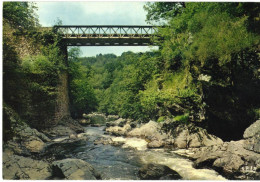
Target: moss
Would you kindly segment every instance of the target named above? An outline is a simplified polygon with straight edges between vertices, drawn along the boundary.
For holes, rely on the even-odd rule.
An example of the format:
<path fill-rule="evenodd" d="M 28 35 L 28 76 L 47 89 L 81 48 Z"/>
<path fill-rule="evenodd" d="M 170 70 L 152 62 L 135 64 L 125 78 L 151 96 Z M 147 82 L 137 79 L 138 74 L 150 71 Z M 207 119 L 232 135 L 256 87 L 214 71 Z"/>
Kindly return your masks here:
<path fill-rule="evenodd" d="M 165 121 L 167 117 L 165 116 L 161 116 L 157 119 L 157 123 L 158 121 L 159 123 Z"/>
<path fill-rule="evenodd" d="M 186 113 L 186 114 L 175 116 L 174 119 L 175 120 L 182 123 L 188 123 L 189 121 L 189 114 Z"/>

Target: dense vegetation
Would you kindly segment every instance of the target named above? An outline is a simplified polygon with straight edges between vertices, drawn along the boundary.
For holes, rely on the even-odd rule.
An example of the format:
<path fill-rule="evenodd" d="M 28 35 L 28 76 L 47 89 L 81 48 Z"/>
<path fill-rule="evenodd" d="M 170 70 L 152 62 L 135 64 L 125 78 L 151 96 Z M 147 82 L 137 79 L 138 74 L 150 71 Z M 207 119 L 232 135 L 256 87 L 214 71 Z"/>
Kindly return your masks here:
<path fill-rule="evenodd" d="M 118 114 L 123 117 L 129 117 L 146 121 L 150 119 L 161 121 L 173 116 L 176 121 L 187 122 L 196 122 L 200 125 L 207 127 L 210 132 L 227 139 L 233 139 L 240 138 L 243 130 L 252 122 L 259 117 L 260 86 L 259 79 L 259 3 L 165 3 L 157 2 L 148 4 L 144 7 L 147 11 L 147 22 L 166 25 L 158 31 L 160 39 L 155 40 L 159 45 L 159 50 L 151 53 L 137 54 L 127 52 L 118 57 L 114 55 L 100 55 L 90 58 L 80 58 L 81 64 L 88 67 L 89 83 L 95 89 L 94 93 L 97 98 L 98 111 L 110 114 Z"/>
<path fill-rule="evenodd" d="M 26 2 L 3 2 L 3 87 L 4 105 L 13 108 L 23 120 L 36 127 L 42 123 L 51 122 L 55 111 L 55 101 L 60 73 L 69 71 L 69 89 L 71 114 L 75 118 L 81 117 L 83 113 L 97 111 L 136 119 L 145 122 L 151 119 L 161 122 L 168 118 L 172 118 L 176 121 L 185 123 L 192 122 L 207 128 L 209 132 L 228 140 L 240 138 L 245 128 L 260 116 L 259 49 L 259 7 L 259 3 L 182 3 L 162 2 L 148 3 L 145 7 L 147 14 L 147 23 L 166 25 L 159 29 L 158 36 L 153 40 L 159 44 L 159 50 L 151 52 L 141 53 L 124 52 L 120 57 L 110 54 L 87 58 L 80 58 L 80 52 L 78 48 L 70 48 L 68 56 L 68 68 L 64 65 L 65 58 L 60 49 L 61 45 L 58 37 L 50 31 L 40 29 L 34 5 Z M 4 126 L 5 136 L 11 135 L 12 121 L 5 119 L 8 113 L 4 111 Z"/>
<path fill-rule="evenodd" d="M 40 128 L 48 123 L 54 122 L 52 121 L 55 110 L 55 100 L 57 93 L 58 75 L 67 69 L 64 64 L 64 57 L 60 51 L 58 37 L 50 31 L 41 29 L 35 12 L 36 7 L 32 3 L 24 2 L 4 2 L 3 5 L 3 104 L 4 113 L 3 113 L 4 139 L 8 139 L 12 134 L 12 129 L 17 123 L 10 118 L 11 111 L 16 112 L 21 119 L 23 121 L 35 127 Z"/>
<path fill-rule="evenodd" d="M 150 22 L 163 19 L 167 21 L 167 28 L 161 29 L 160 34 L 165 40 L 160 41 L 162 58 L 166 71 L 175 73 L 181 70 L 183 74 L 185 69 L 187 74 L 191 76 L 189 81 L 192 85 L 187 85 L 188 88 L 199 93 L 202 104 L 201 109 L 205 108 L 205 119 L 208 125 L 208 130 L 213 133 L 226 138 L 239 138 L 244 128 L 249 125 L 252 121 L 259 117 L 259 90 L 259 74 L 259 3 L 174 3 L 170 4 L 156 3 L 151 5 L 147 5 L 148 14 L 147 18 Z M 165 14 L 165 7 L 169 8 L 171 7 L 170 13 Z"/>

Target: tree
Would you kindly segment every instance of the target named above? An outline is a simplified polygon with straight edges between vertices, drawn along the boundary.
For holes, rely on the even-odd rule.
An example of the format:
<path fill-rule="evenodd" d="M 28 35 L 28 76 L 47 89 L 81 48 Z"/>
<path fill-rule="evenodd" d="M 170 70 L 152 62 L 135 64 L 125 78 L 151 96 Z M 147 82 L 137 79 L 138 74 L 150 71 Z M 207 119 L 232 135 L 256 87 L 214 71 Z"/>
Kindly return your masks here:
<path fill-rule="evenodd" d="M 16 28 L 31 29 L 36 27 L 40 25 L 39 24 L 38 18 L 35 12 L 35 11 L 37 8 L 34 3 L 24 2 L 4 2 L 3 5 L 3 15 L 4 21 L 6 21 L 14 28 Z"/>
<path fill-rule="evenodd" d="M 199 94 L 202 99 L 201 104 L 194 102 L 206 110 L 206 121 L 208 124 L 209 131 L 226 139 L 238 139 L 245 128 L 259 116 L 259 98 L 256 93 L 259 92 L 259 79 L 257 76 L 256 71 L 259 66 L 259 35 L 259 18 L 257 18 L 259 11 L 259 3 L 204 3 L 190 3 L 186 2 L 184 7 L 177 14 L 171 13 L 168 14 L 163 8 L 158 8 L 155 4 L 148 9 L 148 17 L 156 19 L 163 18 L 169 22 L 167 26 L 159 30 L 159 34 L 161 38 L 160 43 L 162 59 L 166 73 L 178 73 L 183 76 L 183 71 L 186 71 L 187 84 L 185 90 L 193 90 L 191 93 Z M 211 79 L 206 81 L 200 78 L 206 75 Z M 197 113 L 195 107 L 190 107 L 190 112 Z M 237 132 L 232 134 L 228 132 L 231 128 Z M 174 85 L 182 88 L 179 82 Z M 182 100 L 182 106 L 188 105 Z M 143 93 L 149 97 L 149 92 Z M 151 94 L 159 97 L 161 95 Z M 175 104 L 179 101 L 173 100 Z M 179 98 L 174 96 L 173 96 L 170 98 Z M 203 101 L 207 104 L 203 106 Z M 194 84 L 196 86 L 194 91 Z"/>
<path fill-rule="evenodd" d="M 79 48 L 78 47 L 74 47 L 69 50 L 68 56 L 69 74 L 69 86 L 70 104 L 70 108 L 72 117 L 77 118 L 81 117 L 83 113 L 88 113 L 95 110 L 97 105 L 97 101 L 96 97 L 94 93 L 93 87 L 89 84 L 90 74 L 91 71 L 85 66 L 81 64 L 79 57 L 81 53 Z"/>
<path fill-rule="evenodd" d="M 164 21 L 166 20 L 166 21 L 182 12 L 185 7 L 185 2 L 152 2 L 154 3 L 148 2 L 144 7 L 145 10 L 147 11 L 146 20 L 149 23 Z"/>

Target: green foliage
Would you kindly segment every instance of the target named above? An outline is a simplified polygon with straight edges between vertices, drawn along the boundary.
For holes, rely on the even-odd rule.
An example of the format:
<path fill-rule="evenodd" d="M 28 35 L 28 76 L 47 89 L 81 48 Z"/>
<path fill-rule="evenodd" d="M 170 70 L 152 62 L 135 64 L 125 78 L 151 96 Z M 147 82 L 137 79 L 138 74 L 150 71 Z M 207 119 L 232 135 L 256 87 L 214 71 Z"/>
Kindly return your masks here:
<path fill-rule="evenodd" d="M 68 56 L 69 76 L 69 85 L 70 91 L 69 89 L 70 101 L 70 108 L 72 116 L 76 118 L 81 117 L 83 113 L 88 113 L 95 110 L 97 106 L 97 99 L 95 95 L 94 90 L 91 84 L 89 84 L 89 80 L 91 76 L 91 71 L 89 67 L 81 64 L 80 61 L 79 57 L 81 53 L 79 48 L 74 47 L 69 50 Z"/>
<path fill-rule="evenodd" d="M 192 83 L 192 79 L 190 74 L 185 70 L 180 70 L 173 74 L 169 73 L 165 73 L 160 75 L 156 75 L 151 81 L 147 83 L 145 90 L 139 92 L 141 104 L 143 106 L 143 110 L 152 118 L 155 114 L 160 117 L 160 115 L 167 116 L 176 115 L 176 107 L 182 109 L 177 111 L 177 113 L 181 113 L 190 112 L 190 110 L 194 109 L 194 105 L 199 107 L 201 104 L 201 100 L 196 86 Z"/>
<path fill-rule="evenodd" d="M 53 118 L 55 110 L 56 99 L 57 95 L 57 86 L 59 83 L 59 76 L 61 72 L 65 71 L 65 66 L 63 63 L 64 58 L 61 54 L 58 47 L 53 44 L 48 46 L 43 47 L 41 54 L 34 56 L 28 56 L 23 59 L 21 63 L 21 70 L 24 75 L 24 80 L 26 87 L 21 91 L 25 98 L 24 105 L 25 111 L 19 114 L 23 117 L 21 118 L 26 118 L 31 125 L 36 127 L 40 124 L 44 125 L 44 122 L 50 122 Z"/>
<path fill-rule="evenodd" d="M 152 23 L 153 21 L 157 22 L 163 20 L 168 20 L 172 17 L 177 15 L 177 14 L 181 13 L 183 8 L 185 7 L 185 3 L 183 2 L 148 2 L 144 7 L 145 10 L 147 11 L 146 20 L 148 23 Z"/>
<path fill-rule="evenodd" d="M 64 57 L 60 51 L 58 37 L 50 31 L 39 31 L 37 16 L 35 16 L 34 12 L 36 8 L 33 3 L 21 2 L 4 2 L 3 8 L 4 14 L 3 29 L 4 33 L 3 50 L 3 68 L 4 76 L 3 81 L 4 85 L 3 92 L 4 102 L 17 112 L 21 118 L 29 124 L 39 129 L 47 123 L 53 121 L 54 116 L 57 92 L 56 88 L 59 83 L 59 74 L 65 71 L 66 67 L 64 64 Z M 5 126 L 13 125 L 8 119 L 4 119 Z"/>
<path fill-rule="evenodd" d="M 145 90 L 144 84 L 152 78 L 152 75 L 158 72 L 158 63 L 157 59 L 152 57 L 154 53 L 139 54 L 135 54 L 131 52 L 127 52 L 118 57 L 109 54 L 105 55 L 98 55 L 94 58 L 82 58 L 80 62 L 84 65 L 90 64 L 93 71 L 93 77 L 90 77 L 89 83 L 94 87 L 98 102 L 98 111 L 110 114 L 118 114 L 124 117 L 129 117 L 139 119 L 145 118 L 148 119 L 142 111 L 142 110 L 138 94 L 140 90 Z"/>
<path fill-rule="evenodd" d="M 163 122 L 168 118 L 165 116 L 160 116 L 157 120 L 158 123 Z"/>
<path fill-rule="evenodd" d="M 26 29 L 31 29 L 36 27 L 39 26 L 39 23 L 37 15 L 36 16 L 35 12 L 37 9 L 37 7 L 33 4 L 35 3 L 23 2 L 3 2 L 3 17 L 6 22 L 7 20 L 9 24 L 14 28 L 18 28 L 18 27 Z"/>
<path fill-rule="evenodd" d="M 259 51 L 258 47 L 260 38 L 259 35 L 259 3 L 211 3 L 203 2 L 199 3 L 187 2 L 183 8 L 178 13 L 160 17 L 168 21 L 169 25 L 159 30 L 160 39 L 156 40 L 161 46 L 161 53 L 164 66 L 168 73 L 180 73 L 180 70 L 187 70 L 189 73 L 188 85 L 181 81 L 171 84 L 167 82 L 173 89 L 180 87 L 177 96 L 176 91 L 167 93 L 174 104 L 170 107 L 177 111 L 176 104 L 185 109 L 183 111 L 191 114 L 198 113 L 205 113 L 209 131 L 225 138 L 238 139 L 243 131 L 250 123 L 256 119 L 256 113 L 252 111 L 259 107 L 260 98 L 257 93 L 260 89 L 259 82 L 256 71 L 259 67 Z M 166 14 L 163 9 L 157 8 L 154 4 L 148 11 L 148 15 L 152 17 L 149 13 L 155 16 Z M 159 93 L 155 87 L 150 95 L 155 96 L 154 102 L 162 100 L 162 88 Z M 200 79 L 201 74 L 211 78 L 207 81 Z M 237 133 L 229 133 L 230 128 L 235 129 Z M 150 107 L 153 102 L 148 102 L 146 105 Z M 179 80 L 177 77 L 172 80 Z M 169 100 L 163 103 L 170 103 Z M 161 80 L 166 80 L 163 76 Z M 147 95 L 149 89 L 145 91 Z M 185 85 L 184 89 L 181 85 Z M 145 98 L 149 98 L 148 94 Z M 156 108 L 154 104 L 153 108 Z"/>
<path fill-rule="evenodd" d="M 174 120 L 178 122 L 184 123 L 188 123 L 189 118 L 189 114 L 182 114 L 184 115 L 179 115 L 174 117 Z"/>

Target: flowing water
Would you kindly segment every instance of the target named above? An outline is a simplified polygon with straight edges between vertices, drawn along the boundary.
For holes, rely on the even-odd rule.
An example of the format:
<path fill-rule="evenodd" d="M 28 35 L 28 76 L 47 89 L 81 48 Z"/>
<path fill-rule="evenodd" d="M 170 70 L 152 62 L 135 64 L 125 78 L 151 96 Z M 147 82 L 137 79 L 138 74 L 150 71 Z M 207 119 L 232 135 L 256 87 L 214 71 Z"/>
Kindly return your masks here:
<path fill-rule="evenodd" d="M 192 167 L 193 163 L 189 160 L 179 156 L 171 151 L 166 151 L 163 149 L 146 149 L 146 141 L 142 139 L 134 138 L 115 137 L 104 134 L 103 127 L 86 127 L 86 133 L 88 140 L 79 144 L 81 145 L 76 145 L 76 147 L 70 149 L 66 156 L 72 158 L 78 158 L 86 161 L 93 165 L 94 168 L 98 170 L 101 174 L 102 179 L 107 180 L 138 180 L 138 171 L 141 166 L 147 163 L 153 163 L 166 165 L 172 169 L 178 172 L 184 179 L 189 180 L 226 180 L 213 170 L 205 169 L 196 169 Z M 102 137 L 110 138 L 115 141 L 125 142 L 121 147 L 117 146 L 99 144 L 95 145 L 94 142 L 97 139 Z"/>

